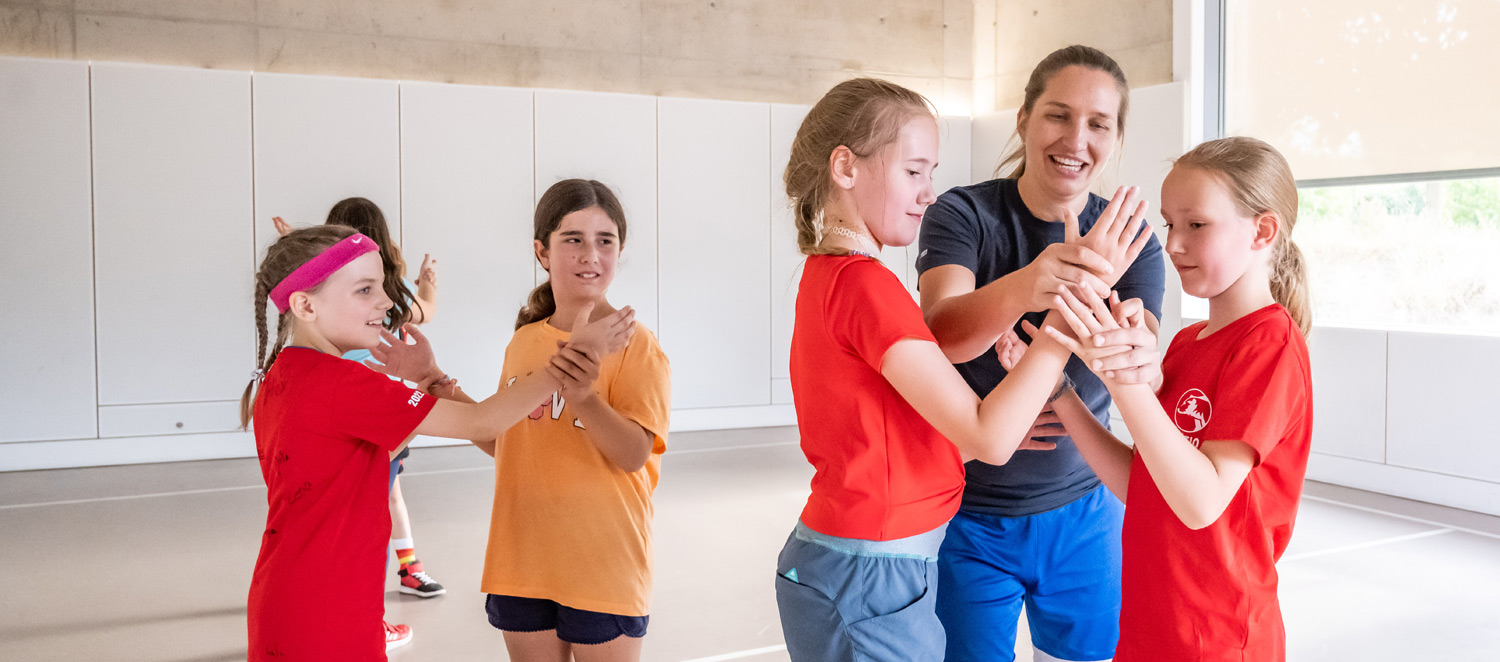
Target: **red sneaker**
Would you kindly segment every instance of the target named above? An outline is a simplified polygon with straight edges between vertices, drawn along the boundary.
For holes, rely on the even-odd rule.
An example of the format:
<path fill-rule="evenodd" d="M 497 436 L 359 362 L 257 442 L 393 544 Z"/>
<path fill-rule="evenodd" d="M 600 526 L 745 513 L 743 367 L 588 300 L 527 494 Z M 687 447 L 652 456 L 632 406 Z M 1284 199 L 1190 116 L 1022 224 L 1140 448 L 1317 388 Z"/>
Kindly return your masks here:
<path fill-rule="evenodd" d="M 385 632 L 387 652 L 410 643 L 413 635 L 412 630 L 408 625 L 402 624 L 393 624 L 383 621 Z"/>

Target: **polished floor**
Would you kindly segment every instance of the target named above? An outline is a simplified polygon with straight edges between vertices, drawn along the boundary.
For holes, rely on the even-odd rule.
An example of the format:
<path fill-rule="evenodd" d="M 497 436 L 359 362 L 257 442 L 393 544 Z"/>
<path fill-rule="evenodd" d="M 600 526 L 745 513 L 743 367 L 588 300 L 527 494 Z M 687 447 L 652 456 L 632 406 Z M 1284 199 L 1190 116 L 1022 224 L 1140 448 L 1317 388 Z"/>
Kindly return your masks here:
<path fill-rule="evenodd" d="M 265 512 L 264 491 L 254 460 L 222 461 L 0 474 L 0 559 L 6 560 L 6 588 L 0 592 L 0 660 L 147 660 L 177 662 L 215 662 L 245 659 L 244 601 Z M 1500 519 L 1326 485 L 1309 484 L 1292 546 L 1280 565 L 1291 661 L 1500 660 Z M 797 448 L 794 428 L 674 434 L 656 497 L 657 580 L 645 659 L 667 661 L 786 660 L 771 586 L 775 558 L 806 496 L 810 470 Z M 414 626 L 414 643 L 391 654 L 392 661 L 506 659 L 500 635 L 486 624 L 477 588 L 493 484 L 487 457 L 470 448 L 416 449 L 403 479 L 420 555 L 433 577 L 449 586 L 449 594 L 429 601 L 388 591 L 389 619 Z M 1031 660 L 1029 644 L 1021 640 L 1018 660 Z"/>

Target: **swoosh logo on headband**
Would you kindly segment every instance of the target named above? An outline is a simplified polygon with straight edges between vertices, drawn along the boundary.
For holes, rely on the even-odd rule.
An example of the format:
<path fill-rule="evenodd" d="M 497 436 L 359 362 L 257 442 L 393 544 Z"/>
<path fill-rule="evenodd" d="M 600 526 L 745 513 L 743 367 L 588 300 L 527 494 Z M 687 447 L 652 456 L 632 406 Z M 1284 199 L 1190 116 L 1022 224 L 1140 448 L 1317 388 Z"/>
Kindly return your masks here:
<path fill-rule="evenodd" d="M 355 237 L 352 243 L 356 244 L 361 242 L 362 241 L 362 237 Z"/>

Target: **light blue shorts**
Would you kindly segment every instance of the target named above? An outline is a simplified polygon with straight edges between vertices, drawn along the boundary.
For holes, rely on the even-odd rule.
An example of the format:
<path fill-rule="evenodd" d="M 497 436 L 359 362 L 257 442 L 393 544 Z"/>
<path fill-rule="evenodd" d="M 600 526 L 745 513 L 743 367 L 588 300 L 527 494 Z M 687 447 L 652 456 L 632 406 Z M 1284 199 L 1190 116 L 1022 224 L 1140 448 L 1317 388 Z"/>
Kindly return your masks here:
<path fill-rule="evenodd" d="M 778 559 L 776 592 L 783 633 L 792 661 L 825 662 L 881 661 L 898 662 L 941 662 L 944 654 L 944 630 L 935 613 L 938 574 L 936 560 L 946 525 L 916 536 L 889 541 L 871 541 L 822 535 L 799 522 Z"/>

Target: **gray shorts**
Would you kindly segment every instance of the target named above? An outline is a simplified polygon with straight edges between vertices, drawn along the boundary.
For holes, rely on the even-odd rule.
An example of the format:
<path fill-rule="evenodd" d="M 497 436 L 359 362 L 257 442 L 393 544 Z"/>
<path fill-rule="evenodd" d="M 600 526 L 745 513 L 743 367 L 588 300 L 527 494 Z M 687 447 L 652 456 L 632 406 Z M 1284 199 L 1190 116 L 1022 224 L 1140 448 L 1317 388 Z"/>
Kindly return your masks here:
<path fill-rule="evenodd" d="M 775 589 L 784 636 L 791 660 L 813 662 L 942 662 L 945 649 L 945 632 L 935 613 L 938 574 L 936 560 L 947 524 L 926 533 L 890 541 L 873 541 L 827 536 L 798 523 L 779 556 Z"/>

